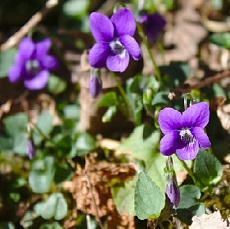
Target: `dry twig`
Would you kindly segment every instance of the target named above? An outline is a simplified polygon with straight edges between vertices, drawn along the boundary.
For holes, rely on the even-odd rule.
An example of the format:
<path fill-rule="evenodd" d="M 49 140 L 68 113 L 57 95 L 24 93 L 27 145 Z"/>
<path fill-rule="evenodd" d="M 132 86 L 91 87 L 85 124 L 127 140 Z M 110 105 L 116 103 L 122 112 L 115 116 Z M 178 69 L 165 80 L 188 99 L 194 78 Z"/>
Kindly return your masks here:
<path fill-rule="evenodd" d="M 0 51 L 4 51 L 14 46 L 34 27 L 52 10 L 59 2 L 59 0 L 48 0 L 44 8 L 39 12 L 38 12 L 32 16 L 32 18 L 17 32 L 8 39 L 5 43 L 0 46 Z"/>
<path fill-rule="evenodd" d="M 172 100 L 178 98 L 183 94 L 187 93 L 194 89 L 199 89 L 213 84 L 219 82 L 223 79 L 229 77 L 230 77 L 230 70 L 226 70 L 226 71 L 221 72 L 214 75 L 205 79 L 205 80 L 197 82 L 198 83 L 187 85 L 186 84 L 181 87 L 174 89 L 171 90 L 168 96 L 169 99 Z"/>

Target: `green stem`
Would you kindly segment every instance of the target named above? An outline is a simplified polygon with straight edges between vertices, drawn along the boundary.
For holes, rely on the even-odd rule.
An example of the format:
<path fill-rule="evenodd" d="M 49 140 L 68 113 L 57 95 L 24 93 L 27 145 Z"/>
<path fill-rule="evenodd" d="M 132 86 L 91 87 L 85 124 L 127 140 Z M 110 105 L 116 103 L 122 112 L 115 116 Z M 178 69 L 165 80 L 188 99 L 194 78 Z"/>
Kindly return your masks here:
<path fill-rule="evenodd" d="M 138 23 L 136 23 L 138 30 L 142 37 L 144 43 L 147 49 L 149 55 L 154 67 L 157 80 L 160 82 L 161 82 L 161 76 L 160 71 L 156 63 L 152 53 L 149 45 L 144 32 L 140 24 Z"/>
<path fill-rule="evenodd" d="M 132 109 L 131 108 L 125 92 L 122 86 L 121 85 L 120 80 L 119 80 L 114 72 L 111 72 L 114 79 L 115 80 L 120 93 L 121 94 L 124 101 L 127 106 L 127 107 L 129 111 L 129 114 Z"/>
<path fill-rule="evenodd" d="M 195 178 L 192 171 L 184 161 L 179 159 L 183 166 L 186 170 L 190 176 L 193 180 L 194 182 L 195 180 Z"/>
<path fill-rule="evenodd" d="M 200 202 L 202 202 L 208 197 L 209 193 L 207 192 L 203 194 L 205 195 L 202 196 L 202 198 L 200 198 Z"/>
<path fill-rule="evenodd" d="M 56 144 L 52 142 L 50 138 L 44 134 L 41 130 L 36 124 L 32 123 L 31 122 L 32 125 L 44 139 L 49 142 L 55 147 L 56 147 Z"/>

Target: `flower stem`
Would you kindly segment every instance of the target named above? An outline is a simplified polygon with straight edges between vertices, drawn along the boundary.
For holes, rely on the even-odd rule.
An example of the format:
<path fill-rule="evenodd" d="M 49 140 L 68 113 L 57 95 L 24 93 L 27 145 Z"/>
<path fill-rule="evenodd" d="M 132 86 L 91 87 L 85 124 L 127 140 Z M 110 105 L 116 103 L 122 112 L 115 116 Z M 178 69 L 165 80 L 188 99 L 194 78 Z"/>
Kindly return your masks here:
<path fill-rule="evenodd" d="M 184 161 L 179 159 L 185 169 L 193 180 L 194 182 L 195 180 L 195 178 L 192 171 Z"/>
<path fill-rule="evenodd" d="M 119 80 L 114 72 L 111 72 L 114 79 L 115 80 L 120 93 L 124 101 L 127 106 L 129 113 L 129 115 L 131 110 L 132 110 L 131 108 L 125 92 L 122 86 L 121 85 L 120 81 Z"/>
<path fill-rule="evenodd" d="M 140 24 L 137 22 L 136 24 L 139 32 L 141 35 L 144 43 L 147 49 L 149 55 L 154 67 L 157 80 L 160 82 L 161 82 L 161 76 L 160 71 L 156 63 L 152 53 L 149 45 L 144 32 Z"/>
<path fill-rule="evenodd" d="M 41 130 L 36 124 L 32 123 L 31 122 L 32 125 L 44 139 L 48 142 L 52 144 L 52 146 L 57 147 L 57 145 L 51 141 L 50 137 L 49 137 L 42 132 Z"/>

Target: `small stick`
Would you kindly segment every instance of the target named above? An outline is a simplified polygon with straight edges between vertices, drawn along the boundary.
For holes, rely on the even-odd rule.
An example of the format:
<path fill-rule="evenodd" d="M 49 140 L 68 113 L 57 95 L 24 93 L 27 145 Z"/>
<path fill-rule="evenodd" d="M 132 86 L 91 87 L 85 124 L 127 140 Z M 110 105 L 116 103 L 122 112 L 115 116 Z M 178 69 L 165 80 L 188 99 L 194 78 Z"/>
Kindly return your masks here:
<path fill-rule="evenodd" d="M 88 165 L 88 161 L 86 155 L 85 158 L 85 173 L 89 189 L 92 197 L 93 203 L 95 208 L 96 216 L 97 217 L 100 228 L 103 229 L 103 226 L 99 216 L 98 208 L 97 207 L 95 198 L 93 194 L 92 187 L 89 176 Z"/>
<path fill-rule="evenodd" d="M 168 96 L 169 99 L 171 100 L 175 99 L 179 97 L 183 94 L 187 93 L 194 89 L 199 89 L 208 86 L 212 84 L 220 81 L 225 78 L 230 77 L 230 70 L 225 70 L 225 71 L 218 73 L 212 76 L 207 78 L 204 80 L 197 83 L 193 85 L 188 85 L 188 87 L 181 87 L 174 89 L 171 90 Z"/>
<path fill-rule="evenodd" d="M 5 43 L 0 46 L 0 51 L 4 51 L 14 46 L 34 27 L 49 13 L 51 9 L 58 5 L 59 0 L 48 0 L 46 3 L 45 7 L 40 11 L 33 15 L 31 19 L 17 32 L 10 37 Z"/>

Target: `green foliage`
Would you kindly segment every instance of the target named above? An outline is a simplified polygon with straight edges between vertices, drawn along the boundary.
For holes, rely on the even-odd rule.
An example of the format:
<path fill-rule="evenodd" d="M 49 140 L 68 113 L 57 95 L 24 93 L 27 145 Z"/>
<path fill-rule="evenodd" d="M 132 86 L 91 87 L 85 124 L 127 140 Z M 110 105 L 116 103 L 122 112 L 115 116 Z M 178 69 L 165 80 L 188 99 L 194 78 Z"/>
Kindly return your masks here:
<path fill-rule="evenodd" d="M 105 94 L 104 95 L 102 98 L 97 104 L 98 107 L 108 107 L 113 106 L 118 104 L 118 100 L 117 96 L 115 92 L 109 92 Z"/>
<path fill-rule="evenodd" d="M 120 214 L 122 215 L 127 214 L 131 216 L 133 216 L 135 215 L 134 202 L 134 195 L 135 189 L 136 179 L 133 179 L 129 181 L 121 184 L 123 185 L 121 186 L 117 186 L 117 185 L 111 189 L 112 191 L 113 200 L 119 213 Z"/>
<path fill-rule="evenodd" d="M 180 188 L 180 194 L 181 198 L 180 203 L 176 210 L 177 214 L 177 216 L 179 219 L 187 224 L 191 224 L 192 221 L 191 220 L 194 215 L 199 216 L 200 216 L 205 213 L 205 209 L 204 204 L 199 202 L 201 195 L 200 189 L 197 186 L 193 185 L 185 185 Z"/>
<path fill-rule="evenodd" d="M 53 128 L 52 121 L 53 123 L 53 117 L 50 113 L 46 112 L 42 112 L 39 116 L 36 124 L 37 128 L 34 128 L 33 134 L 33 138 L 36 145 L 41 143 L 43 139 L 44 141 L 46 137 L 48 137 Z"/>
<path fill-rule="evenodd" d="M 15 115 L 9 116 L 4 119 L 3 121 L 4 127 L 3 132 L 1 137 L 0 135 L 0 149 L 10 151 L 18 154 L 22 156 L 26 155 L 26 151 L 27 139 L 26 129 L 28 121 L 28 116 L 23 113 L 18 113 Z"/>
<path fill-rule="evenodd" d="M 56 184 L 60 184 L 66 181 L 71 179 L 73 175 L 73 170 L 72 168 L 68 163 L 64 162 L 62 163 L 56 163 L 55 166 L 55 170 L 54 181 Z"/>
<path fill-rule="evenodd" d="M 222 166 L 215 156 L 211 154 L 206 151 L 200 150 L 195 160 L 194 169 L 195 184 L 203 191 L 215 186 L 221 179 L 222 177 Z"/>
<path fill-rule="evenodd" d="M 230 49 L 230 33 L 228 32 L 224 33 L 216 33 L 209 36 L 209 40 L 210 42 L 215 44 L 223 48 Z"/>
<path fill-rule="evenodd" d="M 54 94 L 58 94 L 62 92 L 66 89 L 67 85 L 65 81 L 59 77 L 56 76 L 52 74 L 50 74 L 49 79 L 47 86 L 49 91 Z"/>
<path fill-rule="evenodd" d="M 14 48 L 12 48 L 5 51 L 1 52 L 0 53 L 0 78 L 2 78 L 7 76 L 10 68 L 14 63 L 15 53 L 16 55 L 17 50 Z"/>
<path fill-rule="evenodd" d="M 79 18 L 77 17 L 81 17 L 85 15 L 89 6 L 89 0 L 69 0 L 65 2 L 63 8 L 64 13 L 69 16 Z"/>
<path fill-rule="evenodd" d="M 54 223 L 44 224 L 43 225 L 38 228 L 40 229 L 61 229 L 64 227 L 61 227 L 59 223 L 55 222 Z"/>
<path fill-rule="evenodd" d="M 63 193 L 55 193 L 51 194 L 47 201 L 41 203 L 37 203 L 34 208 L 37 215 L 41 215 L 40 216 L 45 219 L 49 219 L 53 218 L 56 220 L 61 220 L 66 216 L 68 208 L 67 203 L 65 199 L 62 194 Z M 51 227 L 54 228 L 58 228 L 56 227 Z"/>
<path fill-rule="evenodd" d="M 157 218 L 159 217 L 160 213 L 164 206 L 165 202 L 164 196 L 158 187 L 145 172 L 140 172 L 138 176 L 138 179 L 136 184 L 135 193 L 135 209 L 137 217 L 142 220 L 144 219 Z"/>
<path fill-rule="evenodd" d="M 48 156 L 43 159 L 40 159 L 33 161 L 31 170 L 29 176 L 29 184 L 33 192 L 38 193 L 45 193 L 49 191 L 50 189 L 51 184 L 53 181 L 54 176 L 55 172 L 55 168 L 54 157 Z"/>
<path fill-rule="evenodd" d="M 122 145 L 121 143 L 120 150 L 123 151 L 127 151 L 125 150 L 131 151 L 131 157 L 134 159 L 142 160 L 146 162 L 150 162 L 148 161 L 152 159 L 153 154 L 157 148 L 159 143 L 160 135 L 159 131 L 154 130 L 154 128 L 150 126 L 146 125 L 142 125 L 137 127 L 136 127 L 127 139 L 123 140 Z"/>
<path fill-rule="evenodd" d="M 77 139 L 75 145 L 78 157 L 79 156 L 83 156 L 89 153 L 96 148 L 95 141 L 94 139 L 90 134 L 86 133 L 80 133 L 77 135 Z"/>

